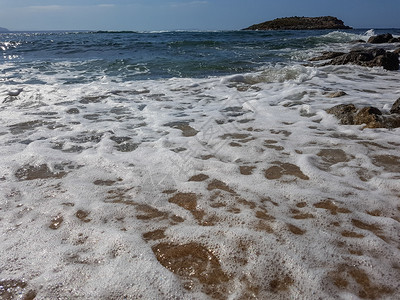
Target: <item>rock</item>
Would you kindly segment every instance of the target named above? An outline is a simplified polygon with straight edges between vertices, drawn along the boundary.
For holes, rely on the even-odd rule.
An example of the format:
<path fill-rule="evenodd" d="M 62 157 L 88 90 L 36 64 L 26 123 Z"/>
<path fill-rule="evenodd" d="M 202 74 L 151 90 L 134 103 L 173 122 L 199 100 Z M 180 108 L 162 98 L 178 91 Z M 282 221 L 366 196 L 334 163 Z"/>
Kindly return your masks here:
<path fill-rule="evenodd" d="M 376 49 L 371 49 L 366 53 L 369 53 L 373 57 L 375 58 L 382 55 L 386 55 L 384 54 L 388 52 L 381 48 L 374 48 Z"/>
<path fill-rule="evenodd" d="M 395 50 L 394 49 L 393 53 L 400 54 L 400 48 L 399 48 Z"/>
<path fill-rule="evenodd" d="M 332 64 L 340 64 L 338 65 L 352 63 L 358 64 L 362 64 L 365 62 L 371 61 L 377 57 L 377 56 L 382 55 L 386 53 L 386 51 L 382 49 L 375 49 L 373 50 L 354 50 L 348 53 L 341 56 L 336 57 L 332 60 Z"/>
<path fill-rule="evenodd" d="M 327 110 L 326 110 L 328 114 L 332 114 L 340 120 L 341 124 L 346 125 L 354 125 L 353 116 L 356 111 L 357 111 L 356 107 L 352 104 L 341 104 L 336 106 L 335 106 Z"/>
<path fill-rule="evenodd" d="M 332 29 L 352 29 L 351 27 L 344 25 L 343 21 L 331 16 L 317 17 L 294 17 L 280 18 L 258 24 L 253 25 L 242 30 L 309 30 Z"/>
<path fill-rule="evenodd" d="M 400 116 L 397 114 L 391 114 L 393 115 L 384 116 L 384 127 L 390 129 L 399 128 L 400 126 Z"/>
<path fill-rule="evenodd" d="M 396 100 L 394 104 L 393 104 L 391 109 L 390 112 L 392 114 L 400 114 L 400 98 Z"/>
<path fill-rule="evenodd" d="M 377 56 L 373 61 L 371 61 L 369 66 L 381 66 L 385 69 L 387 70 L 394 71 L 399 70 L 399 54 L 392 52 L 387 51 L 385 54 Z"/>
<path fill-rule="evenodd" d="M 341 97 L 346 95 L 348 94 L 343 91 L 336 91 L 338 92 L 333 92 L 328 94 L 327 97 L 330 98 L 336 98 Z"/>
<path fill-rule="evenodd" d="M 351 44 L 366 43 L 365 40 L 357 39 L 359 40 L 355 40 L 348 42 Z"/>
<path fill-rule="evenodd" d="M 340 104 L 326 110 L 327 114 L 332 114 L 339 119 L 341 124 L 346 125 L 361 125 L 365 124 L 365 128 L 384 128 L 391 129 L 400 127 L 400 97 L 393 105 L 390 111 L 391 115 L 385 114 L 385 115 L 377 108 L 370 106 L 357 109 L 353 104 Z"/>
<path fill-rule="evenodd" d="M 381 35 L 373 36 L 368 39 L 368 43 L 376 44 L 387 43 L 398 43 L 400 42 L 400 38 L 394 38 L 390 33 L 386 33 Z"/>
<path fill-rule="evenodd" d="M 367 42 L 370 43 L 377 44 L 384 43 L 388 43 L 394 37 L 391 34 L 387 33 L 385 34 L 379 35 L 370 37 Z"/>
<path fill-rule="evenodd" d="M 400 38 L 393 38 L 389 40 L 388 43 L 400 43 Z"/>
<path fill-rule="evenodd" d="M 363 66 L 368 67 L 375 67 L 377 66 L 382 67 L 387 70 L 399 70 L 399 54 L 394 52 L 387 51 L 378 47 L 377 49 L 371 49 L 353 50 L 348 53 L 342 54 L 339 52 L 329 52 L 323 53 L 323 55 L 318 57 L 312 58 L 311 61 L 314 61 L 330 59 L 331 56 L 332 58 L 331 60 L 323 65 L 337 65 L 354 64 Z"/>
<path fill-rule="evenodd" d="M 380 128 L 385 127 L 380 117 L 383 113 L 378 109 L 374 107 L 364 107 L 357 111 L 353 118 L 354 122 L 354 125 L 359 125 L 366 124 L 367 129 L 368 128 Z"/>
<path fill-rule="evenodd" d="M 79 114 L 80 112 L 78 108 L 72 108 L 70 109 L 69 109 L 65 112 L 68 114 Z"/>
<path fill-rule="evenodd" d="M 344 52 L 323 52 L 322 55 L 314 58 L 310 59 L 310 61 L 316 61 L 327 60 L 335 58 L 339 56 L 341 56 L 345 54 Z"/>

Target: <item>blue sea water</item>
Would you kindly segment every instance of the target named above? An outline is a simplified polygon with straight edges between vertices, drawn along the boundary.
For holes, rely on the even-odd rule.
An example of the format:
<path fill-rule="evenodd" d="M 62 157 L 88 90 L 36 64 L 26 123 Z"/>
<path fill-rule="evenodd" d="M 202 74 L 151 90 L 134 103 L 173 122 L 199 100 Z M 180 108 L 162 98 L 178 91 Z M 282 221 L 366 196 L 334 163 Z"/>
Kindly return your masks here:
<path fill-rule="evenodd" d="M 300 62 L 306 58 L 305 53 L 312 52 L 317 48 L 333 44 L 349 42 L 358 35 L 363 35 L 367 30 L 355 30 L 343 31 L 343 34 L 329 35 L 327 30 L 320 31 L 232 31 L 200 32 L 181 31 L 161 32 L 24 32 L 0 34 L 0 41 L 2 52 L 1 62 L 12 62 L 15 68 L 32 68 L 48 74 L 57 70 L 60 64 L 69 63 L 68 70 L 75 70 L 80 72 L 83 81 L 91 80 L 103 75 L 119 77 L 123 80 L 151 79 L 177 77 L 198 77 L 217 76 L 255 71 L 266 64 Z M 376 34 L 389 31 L 394 34 L 399 34 L 399 30 L 377 30 Z M 293 56 L 294 52 L 300 52 L 299 56 Z"/>
<path fill-rule="evenodd" d="M 367 43 L 352 43 L 386 31 L 399 37 L 400 29 L 373 30 L 361 29 L 341 31 L 227 31 L 205 32 L 184 31 L 150 32 L 15 32 L 0 34 L 0 299 L 397 299 L 400 292 L 400 180 L 400 129 L 370 128 L 340 124 L 326 109 L 338 104 L 353 104 L 358 107 L 373 106 L 387 114 L 395 100 L 400 97 L 400 72 L 350 65 L 329 67 L 309 60 L 325 51 L 348 51 L 355 48 L 376 47 Z M 400 44 L 381 44 L 387 51 L 399 48 Z"/>

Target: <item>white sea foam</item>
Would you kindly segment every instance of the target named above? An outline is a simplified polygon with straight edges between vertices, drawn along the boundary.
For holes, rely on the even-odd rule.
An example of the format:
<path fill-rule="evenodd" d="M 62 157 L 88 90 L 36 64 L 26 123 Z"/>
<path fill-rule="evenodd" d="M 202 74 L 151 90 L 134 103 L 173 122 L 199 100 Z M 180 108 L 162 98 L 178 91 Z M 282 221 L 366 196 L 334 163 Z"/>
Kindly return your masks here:
<path fill-rule="evenodd" d="M 103 73 L 101 82 L 60 84 L 60 78 L 73 78 L 80 73 L 50 75 L 32 72 L 31 76 L 47 84 L 31 84 L 24 80 L 12 87 L 1 85 L 0 126 L 0 217 L 2 242 L 0 248 L 0 285 L 6 285 L 6 280 L 16 280 L 10 292 L 36 293 L 38 299 L 62 298 L 165 299 L 251 298 L 270 299 L 342 299 L 371 298 L 394 299 L 399 292 L 400 231 L 400 179 L 399 130 L 367 129 L 341 125 L 323 110 L 340 103 L 353 103 L 387 109 L 399 96 L 399 73 L 351 66 L 309 67 L 300 66 L 267 68 L 256 73 L 236 75 L 224 78 L 151 80 L 127 82 L 116 82 Z M 340 90 L 348 94 L 340 98 L 330 98 L 326 95 Z M 172 255 L 163 243 L 177 247 Z"/>

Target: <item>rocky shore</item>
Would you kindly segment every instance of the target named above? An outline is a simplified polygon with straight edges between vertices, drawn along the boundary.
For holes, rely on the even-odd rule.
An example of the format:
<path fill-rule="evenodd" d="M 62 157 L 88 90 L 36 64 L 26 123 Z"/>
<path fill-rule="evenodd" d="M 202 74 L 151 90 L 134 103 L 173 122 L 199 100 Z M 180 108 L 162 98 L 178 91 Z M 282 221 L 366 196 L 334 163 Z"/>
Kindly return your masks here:
<path fill-rule="evenodd" d="M 319 56 L 311 59 L 311 61 L 317 61 L 330 60 L 322 64 L 322 66 L 329 65 L 338 65 L 353 64 L 368 67 L 383 67 L 384 69 L 392 71 L 399 70 L 399 55 L 397 52 L 387 51 L 381 48 L 375 49 L 353 50 L 348 53 L 338 52 L 326 52 Z"/>
<path fill-rule="evenodd" d="M 354 104 L 343 104 L 337 105 L 325 111 L 329 114 L 331 114 L 338 118 L 341 124 L 346 125 L 364 125 L 364 128 L 384 128 L 391 129 L 400 127 L 400 98 L 393 103 L 392 107 L 388 113 L 382 113 L 382 111 L 377 108 L 372 106 L 362 107 L 357 108 Z"/>
<path fill-rule="evenodd" d="M 344 22 L 335 17 L 330 16 L 316 17 L 297 17 L 293 17 L 279 18 L 269 21 L 258 24 L 253 25 L 242 30 L 311 30 L 334 29 L 352 29 L 351 27 L 344 25 Z"/>
<path fill-rule="evenodd" d="M 353 104 L 340 104 L 326 110 L 327 113 L 333 115 L 338 118 L 341 124 L 346 125 L 364 125 L 364 128 L 384 128 L 391 129 L 400 127 L 400 97 L 393 104 L 390 110 L 385 113 L 373 106 L 357 107 Z M 371 48 L 367 49 L 357 49 L 353 50 L 348 53 L 340 52 L 326 52 L 319 56 L 311 59 L 311 61 L 328 61 L 321 65 L 338 65 L 353 64 L 368 67 L 382 67 L 387 70 L 392 71 L 399 70 L 399 58 L 400 48 L 393 51 L 389 51 L 382 48 Z M 371 37 L 368 39 L 367 43 L 371 44 L 400 43 L 400 38 L 394 38 L 391 34 L 384 34 Z M 341 97 L 347 94 L 342 92 L 337 92 L 328 97 Z M 365 40 L 360 42 L 365 43 Z"/>
<path fill-rule="evenodd" d="M 368 67 L 382 67 L 387 70 L 394 71 L 399 70 L 399 58 L 400 48 L 393 51 L 386 50 L 382 48 L 362 48 L 352 50 L 348 53 L 340 52 L 324 52 L 320 56 L 312 58 L 310 61 L 327 61 L 321 65 L 323 66 L 328 65 L 338 65 L 353 64 Z M 400 38 L 395 38 L 390 34 L 383 34 L 375 36 L 369 38 L 367 43 L 372 44 L 395 43 L 400 43 Z M 360 42 L 364 43 L 366 42 L 362 41 Z"/>

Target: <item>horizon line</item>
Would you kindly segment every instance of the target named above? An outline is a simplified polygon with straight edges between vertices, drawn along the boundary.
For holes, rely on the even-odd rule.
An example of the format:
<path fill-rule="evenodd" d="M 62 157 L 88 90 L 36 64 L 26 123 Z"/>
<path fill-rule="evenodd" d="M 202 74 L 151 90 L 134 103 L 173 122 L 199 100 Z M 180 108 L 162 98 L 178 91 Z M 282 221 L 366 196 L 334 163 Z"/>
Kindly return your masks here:
<path fill-rule="evenodd" d="M 106 32 L 110 32 L 121 33 L 125 32 L 140 33 L 165 32 L 200 32 L 233 31 L 242 31 L 244 28 L 238 29 L 168 29 L 146 30 L 122 29 L 116 30 L 118 29 L 27 29 L 13 30 L 2 27 L 8 31 L 0 31 L 0 34 L 8 33 L 29 32 Z M 321 29 L 315 30 L 311 29 L 308 31 L 328 30 L 344 30 L 346 31 L 351 30 L 367 30 L 374 29 L 379 30 L 390 29 L 394 29 L 398 30 L 400 27 L 354 27 L 351 29 Z M 247 30 L 250 31 L 306 31 L 308 30 Z"/>

